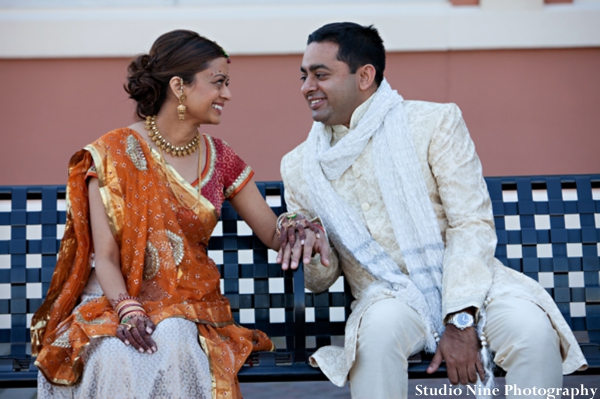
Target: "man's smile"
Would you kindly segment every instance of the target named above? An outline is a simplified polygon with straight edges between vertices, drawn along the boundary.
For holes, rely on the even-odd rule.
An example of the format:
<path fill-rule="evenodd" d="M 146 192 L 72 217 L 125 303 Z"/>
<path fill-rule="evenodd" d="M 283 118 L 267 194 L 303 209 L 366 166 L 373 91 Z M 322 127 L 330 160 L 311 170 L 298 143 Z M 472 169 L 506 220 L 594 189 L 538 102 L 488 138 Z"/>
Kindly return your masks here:
<path fill-rule="evenodd" d="M 312 110 L 316 110 L 317 109 L 324 103 L 326 99 L 324 98 L 312 98 L 307 101 L 309 101 L 309 105 Z"/>

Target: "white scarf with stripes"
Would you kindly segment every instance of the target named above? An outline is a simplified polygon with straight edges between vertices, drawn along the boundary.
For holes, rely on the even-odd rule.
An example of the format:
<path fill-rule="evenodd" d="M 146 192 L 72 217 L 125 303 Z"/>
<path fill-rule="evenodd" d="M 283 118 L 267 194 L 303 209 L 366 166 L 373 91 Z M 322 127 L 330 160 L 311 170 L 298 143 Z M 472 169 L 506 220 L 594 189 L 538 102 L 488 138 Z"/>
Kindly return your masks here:
<path fill-rule="evenodd" d="M 433 353 L 437 346 L 437 338 L 443 334 L 444 326 L 442 319 L 442 280 L 444 247 L 437 219 L 430 200 L 403 105 L 403 99 L 384 79 L 376 92 L 368 109 L 357 125 L 332 148 L 331 136 L 323 123 L 314 122 L 305 145 L 303 173 L 309 189 L 313 208 L 326 227 L 329 237 L 339 251 L 351 256 L 358 261 L 363 268 L 380 282 L 371 287 L 379 291 L 382 285 L 390 289 L 396 297 L 414 309 L 422 318 L 427 329 L 426 351 Z M 375 174 L 396 239 L 405 261 L 409 276 L 405 275 L 391 257 L 372 237 L 367 228 L 351 208 L 335 191 L 330 181 L 338 180 L 361 154 L 372 138 L 372 155 Z M 481 355 L 487 375 L 484 384 L 480 380 L 477 385 L 491 388 L 494 384 L 491 358 L 488 348 L 482 347 Z M 485 309 L 481 308 L 477 329 L 478 335 L 482 336 L 486 318 Z M 489 395 L 477 395 L 478 398 L 489 398 Z"/>
<path fill-rule="evenodd" d="M 421 315 L 428 327 L 427 351 L 434 352 L 436 345 L 434 331 L 441 336 L 444 328 L 441 313 L 442 266 L 444 247 L 436 216 L 431 203 L 408 125 L 402 97 L 384 80 L 374 95 L 367 111 L 356 126 L 333 147 L 329 146 L 331 137 L 323 124 L 315 121 L 308 137 L 305 151 L 304 174 L 310 191 L 313 208 L 328 230 L 328 234 L 337 248 L 349 253 L 375 278 L 385 283 Z M 372 150 L 375 173 L 394 232 L 396 240 L 402 252 L 410 278 L 404 274 L 388 253 L 374 240 L 364 224 L 332 187 L 330 181 L 337 180 L 355 161 L 372 138 L 373 142 Z"/>

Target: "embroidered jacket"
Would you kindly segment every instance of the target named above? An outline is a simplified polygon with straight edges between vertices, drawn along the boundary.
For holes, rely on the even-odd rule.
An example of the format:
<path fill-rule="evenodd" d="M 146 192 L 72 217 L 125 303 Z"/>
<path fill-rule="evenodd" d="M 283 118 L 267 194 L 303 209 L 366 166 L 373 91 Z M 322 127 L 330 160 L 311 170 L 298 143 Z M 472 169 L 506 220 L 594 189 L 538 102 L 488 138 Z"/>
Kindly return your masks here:
<path fill-rule="evenodd" d="M 444 318 L 449 314 L 468 307 L 482 308 L 486 301 L 505 295 L 522 297 L 536 303 L 547 312 L 560 336 L 564 373 L 570 373 L 586 365 L 585 359 L 568 325 L 552 299 L 538 283 L 526 276 L 506 267 L 494 257 L 497 238 L 495 233 L 492 208 L 480 161 L 460 111 L 456 105 L 413 101 L 403 101 L 429 197 L 438 220 L 445 247 L 442 288 L 442 314 Z M 345 348 L 325 347 L 318 350 L 311 359 L 336 385 L 343 386 L 355 358 L 358 328 L 364 311 L 374 302 L 392 295 L 380 292 L 370 297 L 363 295 L 375 280 L 352 257 L 339 259 L 333 247 L 330 267 L 323 267 L 316 256 L 305 268 L 306 287 L 312 291 L 321 292 L 334 283 L 342 271 L 356 300 L 346 325 Z M 352 207 L 377 242 L 388 252 L 403 272 L 408 273 L 391 225 L 374 172 L 372 140 L 352 166 L 337 180 L 330 182 L 337 194 Z M 299 211 L 310 217 L 317 217 L 312 208 L 307 184 L 303 176 L 304 144 L 300 144 L 282 159 L 281 174 L 284 182 L 286 203 L 290 211 Z M 353 129 L 368 110 L 371 98 L 355 110 L 349 127 Z M 349 130 L 342 126 L 332 126 L 332 146 L 344 137 Z"/>

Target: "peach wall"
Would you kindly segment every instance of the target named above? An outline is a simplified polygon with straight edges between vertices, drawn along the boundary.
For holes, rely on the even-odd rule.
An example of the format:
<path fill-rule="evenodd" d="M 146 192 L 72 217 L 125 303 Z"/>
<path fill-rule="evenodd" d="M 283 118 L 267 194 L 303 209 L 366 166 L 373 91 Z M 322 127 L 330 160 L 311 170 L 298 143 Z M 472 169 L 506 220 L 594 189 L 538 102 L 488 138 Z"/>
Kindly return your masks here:
<path fill-rule="evenodd" d="M 457 103 L 461 108 L 483 162 L 485 175 L 563 174 L 600 172 L 600 48 L 580 49 L 389 53 L 386 75 L 390 82 L 405 98 Z M 0 60 L 0 134 L 2 138 L 0 149 L 0 185 L 35 184 L 65 184 L 67 160 L 72 153 L 108 130 L 130 124 L 133 120 L 133 106 L 122 89 L 127 59 L 48 59 L 44 60 Z M 310 113 L 300 94 L 299 68 L 301 55 L 234 57 L 231 66 L 233 101 L 226 106 L 222 125 L 202 127 L 204 131 L 227 140 L 256 171 L 256 180 L 279 180 L 279 161 L 285 153 L 304 140 L 311 124 Z"/>

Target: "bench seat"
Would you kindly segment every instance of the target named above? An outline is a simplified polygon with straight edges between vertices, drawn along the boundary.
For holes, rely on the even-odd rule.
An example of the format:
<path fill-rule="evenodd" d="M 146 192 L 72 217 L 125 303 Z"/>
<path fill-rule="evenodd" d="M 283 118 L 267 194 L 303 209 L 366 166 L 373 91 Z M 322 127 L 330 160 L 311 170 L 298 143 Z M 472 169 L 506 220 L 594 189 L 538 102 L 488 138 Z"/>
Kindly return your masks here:
<path fill-rule="evenodd" d="M 496 255 L 504 264 L 540 282 L 552 296 L 579 341 L 590 366 L 584 373 L 600 374 L 600 175 L 576 175 L 572 176 L 531 176 L 486 178 L 492 202 L 498 239 Z M 278 348 L 276 352 L 253 354 L 238 375 L 241 382 L 264 382 L 326 380 L 322 372 L 307 365 L 307 358 L 320 346 L 332 344 L 342 345 L 345 321 L 350 313 L 352 296 L 343 276 L 326 292 L 315 294 L 305 290 L 303 270 L 283 272 L 275 262 L 275 253 L 264 246 L 226 201 L 222 210 L 221 219 L 209 243 L 209 254 L 216 262 L 222 277 L 221 289 L 230 302 L 235 321 L 245 326 L 266 331 Z M 37 371 L 32 360 L 29 329 L 31 317 L 40 305 L 50 283 L 66 219 L 65 186 L 0 186 L 0 388 L 36 386 Z M 282 182 L 260 182 L 257 186 L 277 215 L 286 211 Z M 411 377 L 425 378 L 430 355 L 420 354 L 410 360 L 409 373 Z M 445 376 L 443 368 L 433 376 Z"/>

